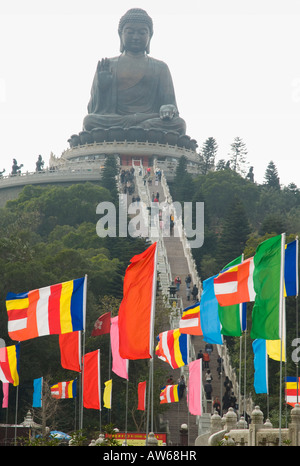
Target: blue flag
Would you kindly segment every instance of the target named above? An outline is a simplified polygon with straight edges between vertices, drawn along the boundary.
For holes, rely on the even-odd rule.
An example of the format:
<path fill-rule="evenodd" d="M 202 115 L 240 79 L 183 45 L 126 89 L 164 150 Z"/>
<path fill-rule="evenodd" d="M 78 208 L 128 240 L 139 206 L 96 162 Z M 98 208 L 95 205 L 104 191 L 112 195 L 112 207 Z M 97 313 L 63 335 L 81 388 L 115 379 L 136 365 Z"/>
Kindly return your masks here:
<path fill-rule="evenodd" d="M 33 402 L 32 407 L 39 408 L 43 407 L 42 406 L 42 393 L 43 377 L 36 379 L 34 379 L 33 383 L 34 389 L 33 398 Z"/>
<path fill-rule="evenodd" d="M 268 393 L 268 357 L 266 347 L 266 340 L 262 339 L 255 339 L 252 344 L 254 355 L 254 388 L 256 393 L 259 394 L 264 393 Z"/>
<path fill-rule="evenodd" d="M 286 296 L 298 296 L 298 240 L 296 240 L 287 244 L 285 248 L 285 269 L 284 273 L 285 283 L 285 288 Z"/>
<path fill-rule="evenodd" d="M 204 341 L 214 344 L 218 344 L 222 345 L 223 341 L 221 333 L 221 325 L 219 317 L 219 305 L 217 300 L 215 296 L 214 287 L 214 276 L 209 278 L 203 282 L 203 291 L 201 296 L 200 305 L 200 314 L 201 328 L 203 333 L 203 337 Z"/>

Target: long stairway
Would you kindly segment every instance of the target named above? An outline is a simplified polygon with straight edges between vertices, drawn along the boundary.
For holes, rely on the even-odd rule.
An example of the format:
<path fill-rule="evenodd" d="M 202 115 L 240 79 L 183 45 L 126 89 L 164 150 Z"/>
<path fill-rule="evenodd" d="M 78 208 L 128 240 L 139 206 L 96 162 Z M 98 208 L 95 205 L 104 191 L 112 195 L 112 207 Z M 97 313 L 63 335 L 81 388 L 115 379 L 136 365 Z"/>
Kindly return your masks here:
<path fill-rule="evenodd" d="M 171 285 L 177 275 L 181 277 L 181 285 L 175 296 L 176 306 L 180 308 L 180 312 L 193 303 L 192 297 L 188 300 L 186 294 L 185 278 L 191 272 L 193 281 L 199 287 L 200 282 L 195 271 L 195 267 L 191 267 L 191 261 L 189 256 L 185 251 L 186 244 L 176 233 L 176 216 L 175 221 L 174 235 L 170 236 L 162 235 L 158 236 L 158 269 L 162 294 L 169 294 Z M 198 416 L 191 415 L 188 410 L 186 395 L 186 390 L 183 398 L 177 403 L 170 403 L 168 410 L 163 413 L 160 417 L 161 425 L 166 425 L 169 432 L 168 439 L 168 443 L 172 445 L 179 445 L 182 440 L 180 433 L 180 426 L 185 423 L 188 427 L 188 444 L 193 446 L 197 437 L 205 428 L 205 422 L 209 427 L 210 417 L 212 410 L 212 401 L 206 400 L 203 391 L 204 407 L 204 412 L 200 420 Z M 155 183 L 155 176 L 152 171 L 152 184 L 144 183 L 144 178 L 140 173 L 140 168 L 135 167 L 135 188 L 134 195 L 139 195 L 141 201 L 150 207 L 153 193 L 159 195 L 159 204 L 166 200 L 166 195 L 170 202 L 167 184 L 163 177 L 161 182 Z M 221 382 L 218 378 L 217 367 L 217 359 L 218 357 L 216 345 L 213 345 L 213 351 L 210 358 L 209 368 L 212 372 L 213 380 L 212 384 L 213 388 L 213 399 L 216 395 L 220 398 L 221 389 L 220 391 Z M 167 380 L 171 374 L 175 384 L 182 374 L 187 382 L 188 377 L 188 366 L 174 370 L 166 363 L 159 366 L 164 368 Z M 205 343 L 202 336 L 191 336 L 191 347 L 190 358 L 195 359 L 200 348 L 204 353 Z M 172 319 L 172 328 L 170 322 L 166 321 L 166 330 L 173 328 L 177 328 L 180 315 Z M 203 384 L 204 386 L 206 369 L 203 369 Z M 147 216 L 149 212 L 144 211 L 144 215 Z"/>

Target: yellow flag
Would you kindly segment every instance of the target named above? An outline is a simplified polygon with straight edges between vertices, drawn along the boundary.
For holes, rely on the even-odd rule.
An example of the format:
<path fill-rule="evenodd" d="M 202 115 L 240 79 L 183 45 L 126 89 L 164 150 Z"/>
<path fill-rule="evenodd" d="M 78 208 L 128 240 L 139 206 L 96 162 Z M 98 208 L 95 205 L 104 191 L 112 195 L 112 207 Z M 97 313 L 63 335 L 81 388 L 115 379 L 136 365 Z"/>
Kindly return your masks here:
<path fill-rule="evenodd" d="M 268 356 L 272 359 L 277 360 L 275 361 L 280 361 L 281 357 L 281 340 L 266 340 L 266 347 Z M 282 361 L 285 362 L 285 346 L 283 343 L 282 348 Z"/>
<path fill-rule="evenodd" d="M 109 380 L 105 382 L 105 387 L 103 397 L 104 407 L 108 409 L 111 409 L 111 402 L 112 384 L 112 379 Z"/>

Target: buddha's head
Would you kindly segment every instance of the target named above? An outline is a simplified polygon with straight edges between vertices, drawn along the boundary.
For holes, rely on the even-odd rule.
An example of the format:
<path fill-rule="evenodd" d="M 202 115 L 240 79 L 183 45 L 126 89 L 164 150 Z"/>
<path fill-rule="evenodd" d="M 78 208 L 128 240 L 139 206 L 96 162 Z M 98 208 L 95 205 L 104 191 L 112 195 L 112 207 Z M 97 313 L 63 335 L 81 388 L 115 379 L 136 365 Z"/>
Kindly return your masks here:
<path fill-rule="evenodd" d="M 118 32 L 120 37 L 120 51 L 128 50 L 134 53 L 146 52 L 148 54 L 150 51 L 150 43 L 153 33 L 153 25 L 152 20 L 145 10 L 135 8 L 127 11 L 122 17 L 119 22 Z"/>

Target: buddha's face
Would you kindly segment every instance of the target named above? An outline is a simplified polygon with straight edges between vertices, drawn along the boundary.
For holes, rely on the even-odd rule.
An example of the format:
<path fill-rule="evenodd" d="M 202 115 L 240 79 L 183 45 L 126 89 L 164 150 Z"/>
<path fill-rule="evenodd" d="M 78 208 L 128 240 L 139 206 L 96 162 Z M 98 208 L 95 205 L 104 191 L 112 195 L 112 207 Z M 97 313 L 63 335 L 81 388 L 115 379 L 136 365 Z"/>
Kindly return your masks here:
<path fill-rule="evenodd" d="M 135 54 L 144 53 L 147 49 L 150 39 L 150 31 L 148 27 L 145 23 L 141 22 L 129 22 L 124 25 L 122 32 L 121 37 L 124 49 L 125 50 Z"/>

